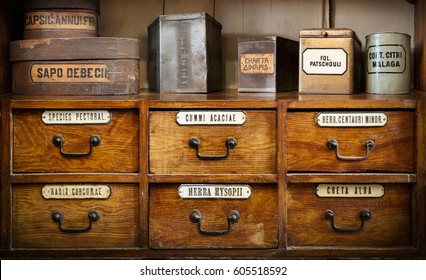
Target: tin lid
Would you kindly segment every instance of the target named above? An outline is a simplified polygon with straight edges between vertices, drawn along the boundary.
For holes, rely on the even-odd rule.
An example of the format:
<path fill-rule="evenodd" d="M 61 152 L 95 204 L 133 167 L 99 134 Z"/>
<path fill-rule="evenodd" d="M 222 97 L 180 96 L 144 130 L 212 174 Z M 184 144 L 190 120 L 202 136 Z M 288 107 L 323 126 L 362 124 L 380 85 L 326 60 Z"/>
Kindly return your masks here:
<path fill-rule="evenodd" d="M 281 41 L 285 41 L 297 43 L 299 42 L 295 41 L 278 36 L 253 36 L 251 37 L 238 37 L 238 43 L 250 42 L 269 41 L 277 41 L 277 42 Z"/>
<path fill-rule="evenodd" d="M 408 36 L 406 37 L 410 38 L 412 37 L 408 34 L 400 32 L 388 31 L 383 31 L 381 32 L 377 32 L 366 35 L 365 38 L 367 38 L 373 36 L 390 35 L 397 35 Z"/>
<path fill-rule="evenodd" d="M 70 60 L 111 59 L 140 59 L 140 40 L 131 38 L 101 37 L 89 37 L 85 38 L 58 38 L 22 40 L 16 41 L 10 43 L 10 59 L 12 62 L 17 61 L 36 61 L 59 60 Z"/>
<path fill-rule="evenodd" d="M 148 28 L 150 28 L 154 25 L 159 22 L 174 21 L 178 21 L 195 20 L 200 19 L 207 20 L 211 22 L 216 25 L 219 29 L 222 29 L 222 25 L 210 15 L 204 12 L 200 12 L 202 13 L 195 13 L 179 14 L 175 14 L 161 15 L 155 20 L 150 24 Z"/>
<path fill-rule="evenodd" d="M 301 30 L 299 34 L 299 38 L 353 38 L 358 41 L 360 41 L 358 37 L 354 31 L 350 29 L 344 28 L 315 28 L 311 29 L 307 29 Z"/>
<path fill-rule="evenodd" d="M 100 8 L 100 0 L 24 0 L 23 7 L 25 11 L 31 10 L 48 9 L 84 9 L 97 11 L 99 14 Z"/>

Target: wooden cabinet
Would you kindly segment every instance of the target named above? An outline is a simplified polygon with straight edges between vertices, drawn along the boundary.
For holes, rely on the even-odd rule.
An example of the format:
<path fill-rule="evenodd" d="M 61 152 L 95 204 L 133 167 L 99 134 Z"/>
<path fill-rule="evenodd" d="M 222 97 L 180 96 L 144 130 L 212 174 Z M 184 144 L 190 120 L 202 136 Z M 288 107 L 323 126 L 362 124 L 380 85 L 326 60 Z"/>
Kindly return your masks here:
<path fill-rule="evenodd" d="M 20 3 L 0 2 L 0 21 L 7 22 L 5 36 L 0 36 L 1 147 L 1 241 L 0 258 L 136 258 L 140 259 L 195 258 L 305 259 L 310 258 L 395 258 L 422 259 L 426 258 L 426 194 L 425 190 L 426 96 L 420 84 L 424 60 L 417 58 L 414 73 L 417 88 L 409 94 L 400 95 L 346 94 L 302 94 L 296 91 L 275 93 L 238 93 L 236 79 L 236 45 L 238 36 L 268 33 L 295 39 L 301 26 L 333 25 L 328 20 L 344 21 L 340 14 L 323 17 L 324 1 L 303 2 L 297 1 L 165 1 L 127 1 L 130 8 L 144 5 L 142 21 L 135 25 L 136 9 L 123 10 L 121 1 L 101 1 L 100 36 L 131 36 L 141 38 L 141 88 L 138 94 L 98 96 L 76 95 L 11 95 L 10 61 L 3 51 L 11 41 L 21 39 L 22 32 L 12 24 L 20 14 Z M 148 91 L 146 71 L 147 49 L 146 27 L 161 13 L 196 12 L 190 9 L 200 9 L 215 16 L 223 25 L 223 37 L 225 90 L 207 94 L 160 94 Z M 411 31 L 416 34 L 414 52 L 416 57 L 423 52 L 424 1 L 417 0 L 415 5 L 402 1 L 395 2 L 398 8 L 405 7 L 402 17 L 417 20 Z M 300 16 L 307 6 L 316 8 L 324 21 L 313 18 L 292 19 L 279 29 L 273 17 L 280 11 Z M 346 1 L 341 5 L 349 10 L 356 1 Z M 254 14 L 263 14 L 261 25 Z M 373 1 L 375 6 L 384 5 L 381 1 Z"/>

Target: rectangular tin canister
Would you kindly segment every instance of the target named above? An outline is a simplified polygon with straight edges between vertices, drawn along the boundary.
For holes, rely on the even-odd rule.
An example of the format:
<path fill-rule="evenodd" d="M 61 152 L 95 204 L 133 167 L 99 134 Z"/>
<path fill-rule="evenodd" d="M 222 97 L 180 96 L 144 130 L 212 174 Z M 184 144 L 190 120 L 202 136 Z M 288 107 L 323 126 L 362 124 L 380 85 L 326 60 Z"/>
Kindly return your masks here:
<path fill-rule="evenodd" d="M 238 38 L 238 92 L 274 92 L 290 90 L 297 90 L 298 82 L 298 70 L 297 72 L 299 49 L 299 43 L 294 41 L 277 36 L 265 36 L 261 37 L 245 37 Z"/>
<path fill-rule="evenodd" d="M 161 92 L 188 93 L 205 93 L 222 89 L 223 85 L 222 74 L 221 24 L 206 13 L 195 13 L 191 14 L 161 15 L 152 23 L 148 26 L 148 77 L 150 90 Z"/>
<path fill-rule="evenodd" d="M 100 5 L 99 0 L 26 0 L 23 2 L 24 16 L 24 39 L 55 38 L 84 37 L 97 37 L 99 34 L 99 21 Z"/>
<path fill-rule="evenodd" d="M 334 94 L 351 94 L 360 90 L 362 81 L 362 62 L 361 43 L 354 31 L 347 29 L 308 29 L 300 31 L 299 89 L 300 92 L 307 93 Z"/>
<path fill-rule="evenodd" d="M 396 94 L 409 93 L 411 88 L 411 78 L 410 74 L 411 70 L 410 61 L 410 36 L 406 34 L 394 32 L 382 32 L 368 35 L 366 39 L 366 91 L 370 93 L 383 94 Z"/>
<path fill-rule="evenodd" d="M 37 95 L 118 95 L 139 93 L 139 80 L 140 40 L 130 38 L 99 37 L 91 38 L 66 38 L 34 39 L 15 41 L 11 43 L 10 54 L 10 59 L 12 63 L 12 94 Z"/>

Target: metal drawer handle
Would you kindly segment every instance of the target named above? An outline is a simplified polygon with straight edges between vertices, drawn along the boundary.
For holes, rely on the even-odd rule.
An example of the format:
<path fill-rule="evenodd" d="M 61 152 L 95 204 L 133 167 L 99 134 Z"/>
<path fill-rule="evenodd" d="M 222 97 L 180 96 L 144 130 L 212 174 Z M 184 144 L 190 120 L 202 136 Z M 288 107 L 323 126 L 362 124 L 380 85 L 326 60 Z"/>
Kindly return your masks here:
<path fill-rule="evenodd" d="M 363 156 L 343 156 L 339 154 L 338 145 L 338 141 L 334 139 L 328 139 L 327 141 L 327 145 L 328 149 L 337 151 L 336 152 L 336 156 L 339 160 L 352 161 L 358 161 L 363 160 L 368 158 L 369 152 L 369 151 L 373 149 L 375 144 L 373 140 L 367 140 L 364 142 L 365 148 L 365 155 Z"/>
<path fill-rule="evenodd" d="M 194 223 L 198 223 L 198 229 L 200 233 L 208 235 L 223 235 L 227 233 L 231 230 L 231 225 L 238 222 L 240 218 L 240 213 L 236 210 L 231 210 L 228 214 L 228 219 L 227 217 L 228 223 L 228 228 L 225 230 L 212 231 L 204 230 L 201 225 L 202 215 L 200 210 L 194 209 L 190 215 L 190 221 Z"/>
<path fill-rule="evenodd" d="M 61 154 L 65 156 L 79 157 L 88 156 L 92 153 L 93 147 L 98 146 L 99 146 L 101 142 L 101 138 L 100 137 L 96 135 L 92 135 L 89 140 L 90 148 L 88 152 L 82 153 L 69 153 L 64 151 L 63 148 L 63 144 L 65 140 L 62 136 L 58 135 L 55 135 L 52 140 L 53 144 L 57 147 L 59 148 Z"/>
<path fill-rule="evenodd" d="M 225 143 L 227 150 L 226 154 L 217 156 L 211 155 L 201 155 L 199 152 L 199 147 L 201 142 L 199 138 L 191 138 L 189 141 L 189 146 L 192 148 L 196 149 L 197 157 L 201 159 L 208 160 L 216 160 L 223 159 L 227 158 L 230 154 L 230 149 L 232 149 L 236 147 L 237 143 L 236 139 L 232 137 L 230 137 L 226 139 Z"/>
<path fill-rule="evenodd" d="M 339 227 L 335 225 L 334 220 L 334 214 L 332 210 L 327 210 L 325 214 L 325 218 L 331 220 L 331 224 L 333 229 L 337 231 L 344 232 L 356 232 L 362 230 L 362 229 L 364 225 L 364 221 L 365 221 L 371 218 L 371 214 L 370 210 L 366 209 L 364 209 L 360 211 L 360 215 L 361 223 L 359 226 L 355 227 Z"/>
<path fill-rule="evenodd" d="M 89 225 L 85 228 L 64 228 L 62 227 L 63 213 L 60 211 L 54 211 L 52 214 L 52 219 L 53 221 L 58 223 L 60 231 L 66 233 L 81 233 L 86 232 L 90 230 L 92 225 L 92 222 L 99 220 L 100 216 L 98 212 L 95 210 L 93 210 L 88 212 Z"/>

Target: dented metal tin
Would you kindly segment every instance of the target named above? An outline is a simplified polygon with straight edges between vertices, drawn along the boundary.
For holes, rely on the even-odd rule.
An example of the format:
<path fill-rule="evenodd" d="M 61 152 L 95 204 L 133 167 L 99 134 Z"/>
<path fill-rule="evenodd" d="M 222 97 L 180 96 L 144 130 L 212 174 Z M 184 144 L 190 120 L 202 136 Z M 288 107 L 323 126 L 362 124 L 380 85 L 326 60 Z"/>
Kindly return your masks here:
<path fill-rule="evenodd" d="M 238 92 L 274 92 L 290 90 L 297 90 L 298 80 L 298 73 L 297 68 L 298 64 L 299 44 L 298 42 L 290 40 L 277 36 L 265 36 L 261 37 L 244 37 L 238 38 Z"/>
<path fill-rule="evenodd" d="M 148 26 L 148 78 L 150 90 L 161 92 L 190 93 L 204 93 L 219 90 L 223 88 L 222 73 L 221 24 L 206 13 L 195 13 L 191 14 L 161 15 Z"/>
<path fill-rule="evenodd" d="M 371 34 L 366 36 L 366 91 L 370 93 L 385 94 L 400 94 L 410 92 L 411 87 L 410 44 L 410 36 L 406 34 L 394 32 L 383 32 Z"/>

